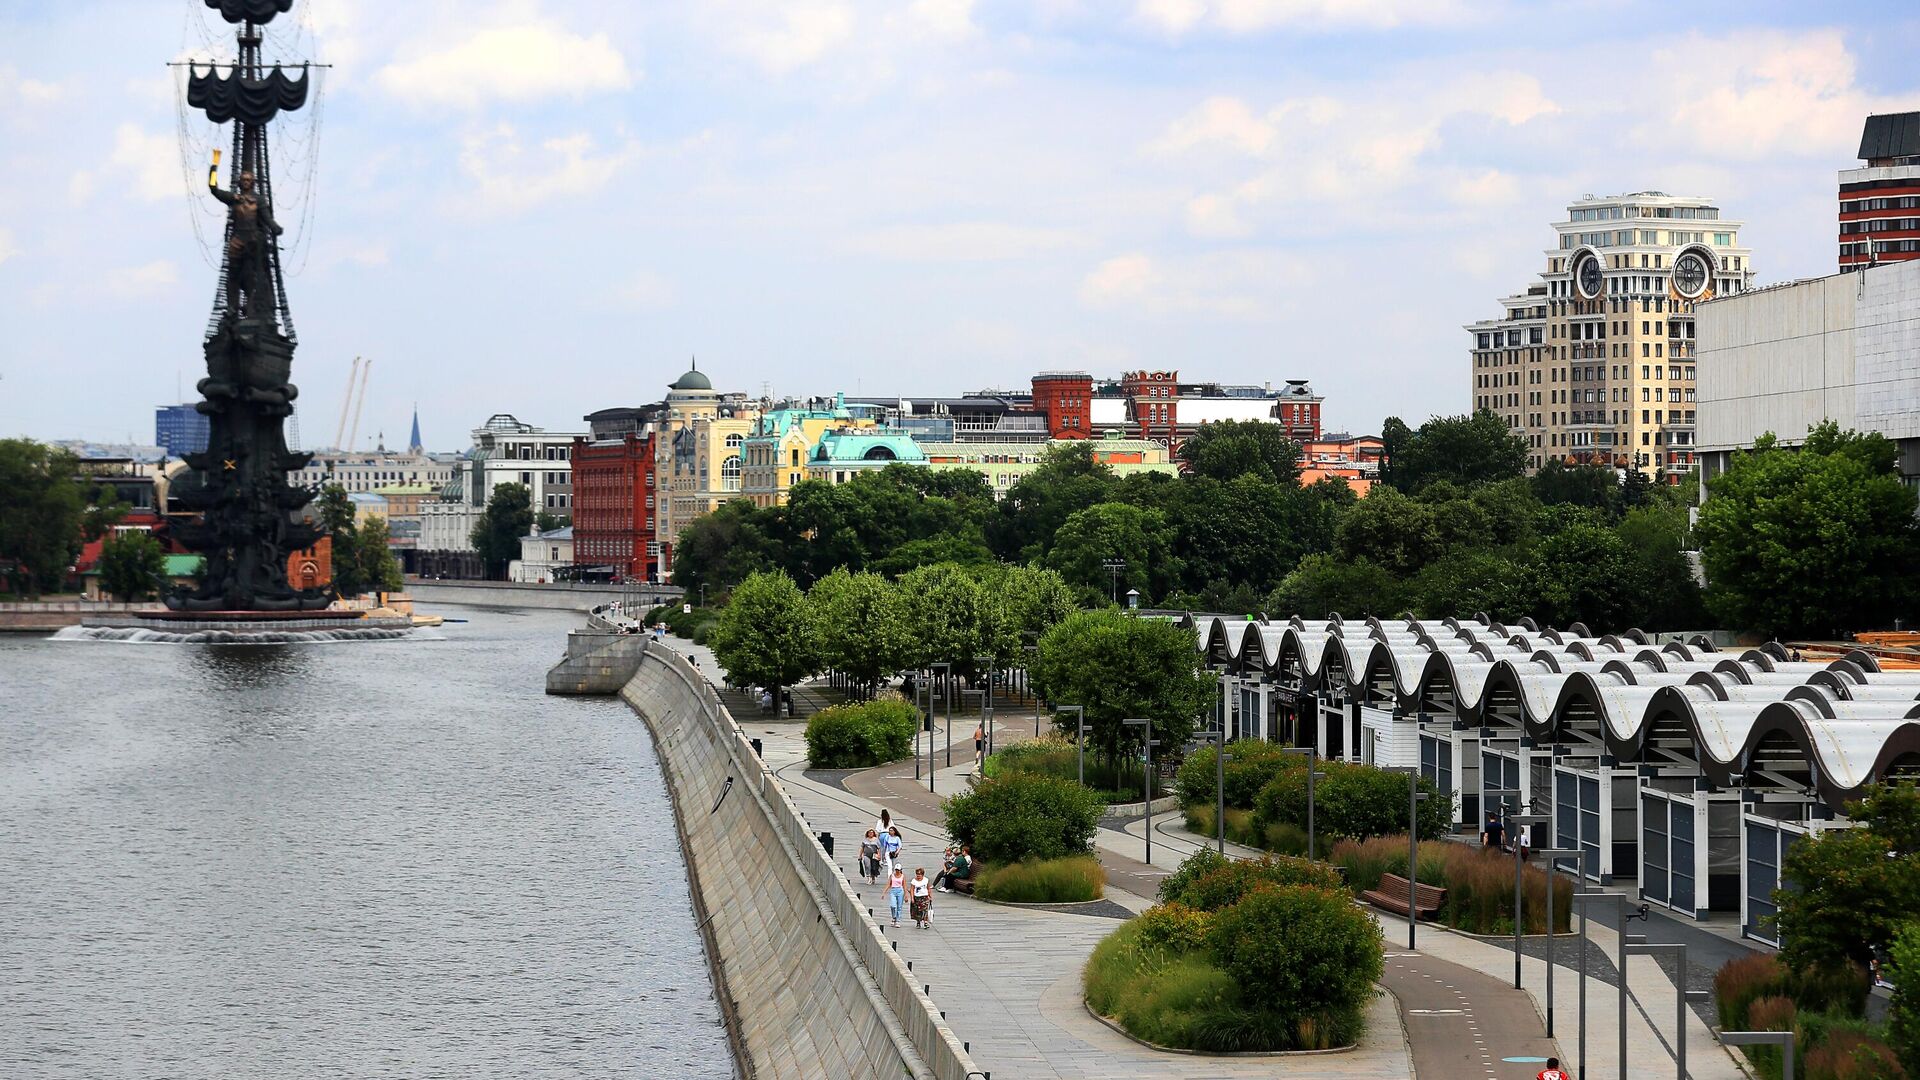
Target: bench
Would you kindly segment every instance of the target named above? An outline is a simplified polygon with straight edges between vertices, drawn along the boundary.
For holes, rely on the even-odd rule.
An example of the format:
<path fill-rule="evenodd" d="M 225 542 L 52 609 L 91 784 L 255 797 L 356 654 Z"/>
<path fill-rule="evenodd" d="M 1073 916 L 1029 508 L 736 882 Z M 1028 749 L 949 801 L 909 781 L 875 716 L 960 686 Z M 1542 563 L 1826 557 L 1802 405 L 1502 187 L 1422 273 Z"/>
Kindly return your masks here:
<path fill-rule="evenodd" d="M 1403 916 L 1408 914 L 1408 880 L 1402 875 L 1384 874 L 1377 889 L 1364 892 L 1360 898 L 1378 907 Z M 1432 920 L 1446 902 L 1447 889 L 1418 883 L 1413 890 L 1413 899 L 1418 918 Z"/>

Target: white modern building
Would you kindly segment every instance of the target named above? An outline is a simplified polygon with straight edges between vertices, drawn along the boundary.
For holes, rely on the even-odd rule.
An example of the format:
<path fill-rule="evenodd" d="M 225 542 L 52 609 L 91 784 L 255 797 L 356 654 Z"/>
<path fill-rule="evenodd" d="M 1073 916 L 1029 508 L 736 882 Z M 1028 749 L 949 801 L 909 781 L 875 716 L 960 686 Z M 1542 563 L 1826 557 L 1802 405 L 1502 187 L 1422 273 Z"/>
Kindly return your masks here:
<path fill-rule="evenodd" d="M 542 533 L 537 529 L 521 540 L 521 557 L 509 564 L 508 579 L 516 582 L 546 584 L 559 580 L 560 571 L 572 567 L 574 543 L 572 526 L 567 526 Z"/>
<path fill-rule="evenodd" d="M 459 455 L 377 450 L 360 452 L 326 450 L 316 452 L 306 468 L 289 476 L 291 483 L 312 486 L 338 485 L 350 494 L 368 493 L 396 485 L 430 485 L 437 488 L 450 482 L 460 459 Z"/>
<path fill-rule="evenodd" d="M 1801 444 L 1810 428 L 1830 418 L 1843 429 L 1880 433 L 1901 447 L 1900 470 L 1910 483 L 1920 485 L 1920 260 L 1855 267 L 1849 272 L 1764 289 L 1702 303 L 1696 311 L 1699 339 L 1699 437 L 1704 477 L 1723 472 L 1731 455 L 1770 431 L 1784 446 Z"/>
<path fill-rule="evenodd" d="M 1577 624 L 1562 631 L 1489 619 L 1345 620 L 1335 615 L 1323 620 L 1272 621 L 1202 616 L 1190 619 L 1197 645 L 1221 679 L 1216 716 L 1230 737 L 1253 737 L 1315 747 L 1323 757 L 1389 766 L 1413 766 L 1453 798 L 1457 821 L 1469 830 L 1495 804 L 1551 816 L 1553 846 L 1584 852 L 1561 868 L 1600 883 L 1637 883 L 1639 896 L 1688 917 L 1738 914 L 1745 934 L 1768 941 L 1782 853 L 1802 836 L 1846 825 L 1843 808 L 1870 784 L 1894 777 L 1920 777 L 1920 671 L 1886 671 L 1865 651 L 1826 663 L 1803 662 L 1777 644 L 1737 654 L 1718 652 L 1705 639 L 1657 644 L 1638 631 L 1596 637 Z"/>

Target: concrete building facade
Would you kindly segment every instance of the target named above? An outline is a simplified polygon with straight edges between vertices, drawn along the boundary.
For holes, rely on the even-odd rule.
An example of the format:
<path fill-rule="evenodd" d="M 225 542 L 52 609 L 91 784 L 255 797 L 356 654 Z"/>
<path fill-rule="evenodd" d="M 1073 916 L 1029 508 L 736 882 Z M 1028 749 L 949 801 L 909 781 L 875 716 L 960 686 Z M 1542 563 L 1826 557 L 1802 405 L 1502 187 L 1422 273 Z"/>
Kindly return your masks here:
<path fill-rule="evenodd" d="M 1715 300 L 1698 307 L 1700 354 L 1700 444 L 1703 478 L 1723 472 L 1733 453 L 1749 447 L 1763 434 L 1772 433 L 1783 445 L 1799 445 L 1810 427 L 1830 418 L 1842 428 L 1881 433 L 1901 447 L 1901 474 L 1920 487 L 1920 321 L 1920 263 L 1899 261 Z"/>
<path fill-rule="evenodd" d="M 1502 301 L 1502 316 L 1468 325 L 1472 406 L 1492 411 L 1528 443 L 1530 470 L 1554 460 L 1637 469 L 1660 481 L 1674 482 L 1695 465 L 1698 369 L 1694 304 L 1746 291 L 1753 279 L 1751 252 L 1740 245 L 1739 226 L 1708 200 L 1646 191 L 1606 197 L 1587 196 L 1570 205 L 1567 219 L 1554 224 L 1557 240 L 1536 283 Z"/>

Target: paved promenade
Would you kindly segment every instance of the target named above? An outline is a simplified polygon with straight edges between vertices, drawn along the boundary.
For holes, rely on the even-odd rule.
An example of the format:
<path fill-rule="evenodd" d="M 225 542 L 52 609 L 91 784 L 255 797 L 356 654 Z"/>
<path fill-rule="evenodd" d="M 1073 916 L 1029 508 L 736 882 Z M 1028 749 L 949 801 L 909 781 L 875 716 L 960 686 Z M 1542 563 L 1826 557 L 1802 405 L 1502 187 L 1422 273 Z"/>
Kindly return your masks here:
<path fill-rule="evenodd" d="M 1405 950 L 1405 921 L 1376 911 L 1389 944 L 1382 984 L 1392 993 L 1375 1004 L 1367 1043 L 1352 1053 L 1285 1058 L 1198 1057 L 1149 1051 L 1091 1018 L 1080 1001 L 1080 969 L 1094 945 L 1117 925 L 1107 917 L 991 905 L 956 895 L 937 895 L 932 931 L 905 926 L 890 935 L 983 1067 L 1010 1077 L 1369 1077 L 1416 1076 L 1469 1080 L 1531 1080 L 1548 1054 L 1578 1066 L 1576 977 L 1567 966 L 1575 942 L 1568 940 L 1555 971 L 1557 1041 L 1544 1033 L 1546 963 L 1525 957 L 1521 990 L 1513 989 L 1511 947 L 1423 924 L 1416 951 Z M 803 725 L 756 717 L 737 717 L 750 734 L 763 740 L 767 759 L 816 830 L 835 834 L 837 864 L 852 878 L 858 838 L 885 806 L 906 833 L 907 864 L 937 869 L 943 839 L 938 800 L 963 788 L 972 763 L 970 739 L 954 748 L 954 768 L 937 752 L 933 794 L 909 761 L 837 778 L 805 775 Z M 1150 904 L 1162 878 L 1207 840 L 1186 832 L 1178 815 L 1154 817 L 1153 865 L 1145 863 L 1145 821 L 1100 830 L 1095 843 L 1109 880 L 1108 899 L 1137 912 Z M 1652 959 L 1635 957 L 1629 966 L 1628 1075 L 1635 1078 L 1673 1075 L 1674 986 Z M 1599 975 L 1589 974 L 1587 1070 L 1578 1079 L 1617 1077 L 1617 991 Z M 1692 1080 L 1743 1080 L 1744 1074 L 1697 1016 L 1689 1015 L 1686 1035 Z M 1002 718 L 997 739 L 1031 737 L 1031 718 Z M 1592 927 L 1593 955 L 1613 955 L 1617 939 L 1610 928 Z M 880 920 L 886 920 L 884 893 L 853 880 Z M 716 678 L 719 670 L 705 649 L 674 639 L 670 645 L 701 656 L 701 669 Z M 956 720 L 956 739 L 971 734 L 973 719 Z M 1258 854 L 1229 843 L 1230 854 Z"/>

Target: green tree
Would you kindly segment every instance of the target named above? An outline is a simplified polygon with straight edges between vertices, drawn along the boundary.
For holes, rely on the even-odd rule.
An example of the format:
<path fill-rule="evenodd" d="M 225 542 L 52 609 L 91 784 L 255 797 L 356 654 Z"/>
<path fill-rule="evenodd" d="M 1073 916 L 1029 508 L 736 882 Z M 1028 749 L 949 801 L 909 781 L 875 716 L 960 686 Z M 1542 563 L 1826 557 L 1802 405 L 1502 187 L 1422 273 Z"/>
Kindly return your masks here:
<path fill-rule="evenodd" d="M 472 532 L 472 541 L 491 578 L 503 577 L 508 563 L 520 556 L 520 540 L 529 534 L 535 522 L 531 491 L 528 486 L 517 483 L 503 483 L 494 488 L 482 513 Z"/>
<path fill-rule="evenodd" d="M 783 689 L 819 670 L 818 631 L 807 599 L 790 577 L 781 572 L 751 574 L 733 589 L 728 602 L 709 632 L 708 643 L 715 657 L 733 682 L 771 688 L 779 700 Z"/>
<path fill-rule="evenodd" d="M 1302 556 L 1303 520 L 1315 512 L 1320 493 L 1307 494 L 1293 484 L 1282 486 L 1252 473 L 1224 482 L 1205 476 L 1189 478 L 1175 485 L 1176 495 L 1164 501 L 1179 557 L 1182 585 L 1193 592 L 1239 584 L 1264 596 Z"/>
<path fill-rule="evenodd" d="M 1505 551 L 1495 548 L 1468 548 L 1451 552 L 1426 566 L 1407 584 L 1412 608 L 1424 618 L 1466 617 L 1478 612 L 1502 613 L 1522 610 L 1524 603 L 1515 591 L 1521 568 Z"/>
<path fill-rule="evenodd" d="M 1293 487 L 1299 483 L 1299 446 L 1289 439 L 1277 424 L 1258 420 L 1225 420 L 1202 424 L 1196 432 L 1182 443 L 1176 455 L 1178 460 L 1192 475 L 1227 481 L 1250 475 L 1270 483 Z"/>
<path fill-rule="evenodd" d="M 391 550 L 389 525 L 384 517 L 374 515 L 366 518 L 349 536 L 349 554 L 359 592 L 387 593 L 400 591 L 405 585 L 399 562 Z M 341 562 L 340 549 L 336 546 L 334 560 L 337 575 Z"/>
<path fill-rule="evenodd" d="M 672 579 L 690 598 L 705 592 L 714 597 L 738 584 L 754 573 L 783 569 L 782 552 L 799 545 L 786 543 L 785 524 L 777 508 L 761 508 L 744 499 L 734 499 L 687 524 L 673 550 Z"/>
<path fill-rule="evenodd" d="M 1599 465 L 1569 464 L 1553 458 L 1535 472 L 1530 481 L 1535 496 L 1544 504 L 1570 504 L 1610 511 L 1619 502 L 1621 485 L 1618 474 L 1610 467 Z"/>
<path fill-rule="evenodd" d="M 1597 525 L 1580 523 L 1545 539 L 1535 547 L 1521 573 L 1515 601 L 1520 611 L 1530 614 L 1543 624 L 1564 627 L 1576 621 L 1585 623 L 1595 634 L 1628 629 L 1648 600 L 1636 594 L 1631 551 L 1613 530 Z"/>
<path fill-rule="evenodd" d="M 1821 634 L 1886 625 L 1912 603 L 1920 560 L 1920 528 L 1914 520 L 1916 498 L 1889 463 L 1895 459 L 1883 437 L 1842 434 L 1831 421 L 1812 430 L 1804 447 L 1797 452 L 1779 448 L 1770 435 L 1759 441 L 1752 452 L 1737 455 L 1727 471 L 1713 478 L 1695 530 L 1709 583 L 1707 604 L 1718 618 L 1737 627 L 1773 635 Z"/>
<path fill-rule="evenodd" d="M 1083 705 L 1089 737 L 1108 762 L 1118 764 L 1122 755 L 1142 749 L 1142 729 L 1121 724 L 1126 718 L 1152 718 L 1154 737 L 1170 749 L 1188 741 L 1200 717 L 1211 707 L 1218 686 L 1205 670 L 1190 634 L 1169 621 L 1141 618 L 1105 609 L 1076 613 L 1042 635 L 1031 675 L 1036 691 L 1046 702 Z M 1055 716 L 1062 733 L 1073 733 L 1073 721 Z"/>
<path fill-rule="evenodd" d="M 1526 441 L 1513 433 L 1495 413 L 1483 409 L 1470 416 L 1433 417 L 1412 433 L 1398 434 L 1389 450 L 1391 485 L 1403 491 L 1414 494 L 1435 481 L 1446 480 L 1465 487 L 1522 476 L 1528 463 Z M 1405 424 L 1399 424 L 1398 432 L 1405 432 Z"/>
<path fill-rule="evenodd" d="M 897 585 L 904 604 L 907 632 L 906 665 L 923 669 L 937 663 L 949 663 L 954 674 L 973 674 L 979 669 L 975 658 L 989 655 L 1003 660 L 1010 651 L 1004 606 L 982 586 L 978 578 L 960 565 L 941 563 L 917 568 L 901 576 Z"/>
<path fill-rule="evenodd" d="M 337 537 L 353 527 L 355 520 L 355 509 L 344 487 L 338 484 L 326 484 L 322 489 L 315 503 L 319 524 L 331 535 Z"/>
<path fill-rule="evenodd" d="M 1037 641 L 1038 637 L 1080 609 L 1074 590 L 1057 571 L 1035 567 L 1014 566 L 1006 568 L 993 585 L 1004 599 L 1012 629 L 1025 641 Z"/>
<path fill-rule="evenodd" d="M 1376 485 L 1341 520 L 1337 533 L 1338 550 L 1348 560 L 1366 560 L 1397 576 L 1412 575 L 1439 554 L 1443 545 L 1433 506 L 1384 485 Z"/>
<path fill-rule="evenodd" d="M 150 533 L 143 531 L 128 531 L 106 540 L 102 547 L 99 565 L 102 588 L 125 603 L 144 599 L 165 587 L 165 555 L 161 545 Z"/>
<path fill-rule="evenodd" d="M 1909 1075 L 1920 1075 L 1920 917 L 1907 921 L 1897 934 L 1889 951 L 1887 976 L 1894 985 L 1888 1010 L 1888 1041 L 1898 1054 Z"/>
<path fill-rule="evenodd" d="M 1920 791 L 1911 784 L 1871 788 L 1863 801 L 1848 808 L 1856 827 L 1831 830 L 1792 845 L 1782 861 L 1782 887 L 1774 892 L 1777 927 L 1783 939 L 1781 958 L 1795 972 L 1840 961 L 1863 966 L 1889 946 L 1898 932 L 1920 911 Z"/>
<path fill-rule="evenodd" d="M 14 592 L 31 596 L 60 589 L 81 547 L 85 494 L 74 478 L 77 466 L 73 455 L 30 440 L 0 438 L 0 561 L 12 564 L 11 587 Z"/>
<path fill-rule="evenodd" d="M 538 511 L 535 516 L 534 528 L 543 533 L 554 531 L 572 524 L 570 516 L 558 514 L 543 509 Z"/>
<path fill-rule="evenodd" d="M 868 697 L 883 678 L 903 668 L 908 649 L 906 607 L 896 586 L 878 574 L 870 572 L 853 573 L 839 567 L 814 583 L 808 591 L 807 600 L 818 636 L 819 664 L 850 676 Z"/>
<path fill-rule="evenodd" d="M 1008 490 L 988 528 L 988 541 L 997 558 L 1028 564 L 1043 559 L 1049 551 L 1060 528 L 1073 513 L 1112 500 L 1117 484 L 1111 469 L 1094 459 L 1092 444 L 1084 439 L 1050 445 L 1041 464 Z"/>
<path fill-rule="evenodd" d="M 1388 570 L 1364 558 L 1349 560 L 1333 555 L 1308 555 L 1282 581 L 1267 600 L 1266 609 L 1271 617 L 1285 618 L 1295 614 L 1310 619 L 1323 619 L 1335 611 L 1348 618 L 1371 614 L 1386 617 L 1403 611 L 1408 605 L 1405 584 Z"/>
<path fill-rule="evenodd" d="M 1138 589 L 1145 600 L 1170 593 L 1179 569 L 1172 552 L 1174 532 L 1159 511 L 1147 510 L 1121 503 L 1102 503 L 1072 513 L 1060 527 L 1044 562 L 1070 583 L 1087 590 L 1090 595 L 1112 599 L 1114 593 L 1124 594 L 1130 589 Z M 1116 580 L 1103 565 L 1112 558 L 1126 563 Z"/>

